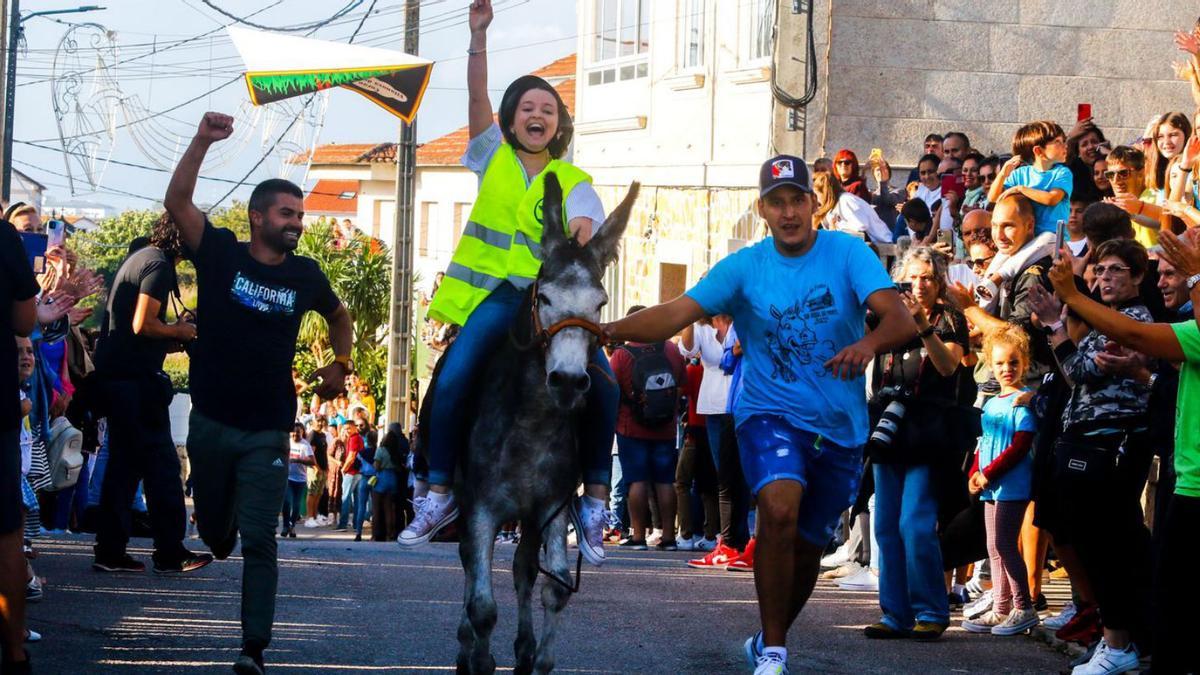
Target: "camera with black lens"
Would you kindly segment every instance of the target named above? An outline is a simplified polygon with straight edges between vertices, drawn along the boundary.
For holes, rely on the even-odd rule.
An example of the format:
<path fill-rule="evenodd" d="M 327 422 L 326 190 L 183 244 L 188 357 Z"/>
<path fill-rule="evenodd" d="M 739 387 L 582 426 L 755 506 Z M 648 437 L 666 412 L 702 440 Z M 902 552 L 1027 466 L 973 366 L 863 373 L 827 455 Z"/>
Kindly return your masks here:
<path fill-rule="evenodd" d="M 898 387 L 884 387 L 877 392 L 873 403 L 883 408 L 881 415 L 869 438 L 869 443 L 881 449 L 892 448 L 903 420 L 907 411 L 905 400 L 908 395 L 906 391 Z"/>

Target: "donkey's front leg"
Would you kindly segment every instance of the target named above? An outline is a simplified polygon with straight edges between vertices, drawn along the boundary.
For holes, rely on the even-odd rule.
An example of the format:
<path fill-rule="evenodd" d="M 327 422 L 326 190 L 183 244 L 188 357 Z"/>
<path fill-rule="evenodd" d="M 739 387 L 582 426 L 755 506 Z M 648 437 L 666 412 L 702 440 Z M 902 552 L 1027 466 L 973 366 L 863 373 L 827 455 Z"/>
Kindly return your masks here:
<path fill-rule="evenodd" d="M 493 594 L 491 574 L 494 542 L 498 529 L 498 524 L 492 516 L 484 510 L 477 508 L 466 520 L 465 536 L 461 541 L 459 549 L 466 580 L 463 618 L 459 628 L 458 635 L 461 647 L 458 658 L 458 670 L 473 673 L 491 674 L 495 669 L 495 661 L 490 652 L 490 636 L 497 619 L 497 609 Z"/>
<path fill-rule="evenodd" d="M 560 612 L 564 609 L 572 592 L 562 584 L 570 582 L 570 570 L 567 557 L 566 540 L 566 513 L 560 513 L 545 530 L 545 561 L 547 569 L 563 583 L 549 579 L 543 583 L 542 596 L 544 611 L 543 632 L 538 645 L 535 666 L 535 673 L 550 673 L 554 667 L 553 646 Z"/>
<path fill-rule="evenodd" d="M 518 609 L 518 632 L 514 645 L 515 661 L 514 672 L 518 675 L 524 675 L 533 672 L 537 642 L 533 624 L 532 611 L 532 593 L 538 576 L 538 558 L 541 542 L 540 533 L 536 528 L 541 526 L 532 519 L 522 522 L 522 536 L 514 558 L 513 573 Z"/>

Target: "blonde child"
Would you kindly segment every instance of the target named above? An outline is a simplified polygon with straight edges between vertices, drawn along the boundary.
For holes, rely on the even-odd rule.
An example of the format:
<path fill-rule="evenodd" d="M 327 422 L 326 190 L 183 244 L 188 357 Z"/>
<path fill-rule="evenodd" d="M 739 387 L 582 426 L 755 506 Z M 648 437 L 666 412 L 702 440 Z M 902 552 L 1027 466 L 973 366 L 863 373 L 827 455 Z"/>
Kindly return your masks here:
<path fill-rule="evenodd" d="M 962 627 L 969 632 L 999 635 L 1017 635 L 1037 625 L 1040 621 L 1030 596 L 1026 567 L 1019 549 L 1019 535 L 1025 512 L 1031 496 L 1032 458 L 1029 453 L 1036 429 L 1035 417 L 1027 405 L 1032 393 L 1023 387 L 1030 360 L 1029 336 L 1019 327 L 1010 325 L 985 335 L 983 355 L 989 359 L 994 373 L 1001 386 L 1000 393 L 984 404 L 981 435 L 969 485 L 970 491 L 984 501 L 987 544 L 991 564 L 994 599 L 993 609 L 980 617 L 963 622 Z"/>

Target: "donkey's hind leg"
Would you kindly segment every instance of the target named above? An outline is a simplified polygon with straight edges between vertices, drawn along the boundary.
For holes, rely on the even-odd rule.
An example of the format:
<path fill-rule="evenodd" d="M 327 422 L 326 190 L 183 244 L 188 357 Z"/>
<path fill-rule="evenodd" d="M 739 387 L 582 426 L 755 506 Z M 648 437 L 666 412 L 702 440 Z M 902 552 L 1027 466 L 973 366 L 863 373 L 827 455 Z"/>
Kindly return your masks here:
<path fill-rule="evenodd" d="M 533 672 L 537 643 L 533 622 L 532 596 L 538 573 L 538 556 L 541 543 L 540 532 L 535 529 L 540 525 L 531 519 L 522 523 L 522 536 L 514 558 L 513 569 L 513 576 L 518 608 L 518 634 L 514 643 L 515 663 L 514 670 L 517 675 L 524 675 Z"/>
<path fill-rule="evenodd" d="M 544 610 L 543 632 L 538 646 L 535 667 L 535 673 L 550 673 L 554 667 L 553 647 L 560 613 L 565 607 L 572 592 L 564 584 L 570 582 L 570 570 L 567 557 L 566 540 L 566 513 L 559 513 L 545 531 L 545 561 L 547 569 L 563 583 L 548 578 L 543 584 L 542 595 Z"/>
<path fill-rule="evenodd" d="M 497 619 L 497 608 L 493 593 L 491 574 L 494 542 L 498 529 L 498 522 L 480 508 L 467 517 L 465 537 L 461 540 L 459 551 L 466 578 L 463 618 L 458 631 L 460 650 L 458 657 L 458 671 L 463 672 L 491 674 L 495 669 L 495 661 L 490 652 L 490 637 Z"/>

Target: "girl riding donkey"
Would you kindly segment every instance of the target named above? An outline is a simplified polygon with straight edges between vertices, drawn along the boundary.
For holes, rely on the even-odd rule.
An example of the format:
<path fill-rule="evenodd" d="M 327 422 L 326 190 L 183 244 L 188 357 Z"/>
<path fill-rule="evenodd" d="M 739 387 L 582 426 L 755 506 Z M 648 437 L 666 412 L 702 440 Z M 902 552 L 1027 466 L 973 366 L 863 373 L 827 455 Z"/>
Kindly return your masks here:
<path fill-rule="evenodd" d="M 542 213 L 545 175 L 553 172 L 561 184 L 567 233 L 583 246 L 605 222 L 604 210 L 587 174 L 561 159 L 570 145 L 574 127 L 568 110 L 553 86 L 535 75 L 518 78 L 505 90 L 496 124 L 487 90 L 486 31 L 494 16 L 490 0 L 475 0 L 470 7 L 471 44 L 468 53 L 469 123 L 470 141 L 463 162 L 480 176 L 479 195 L 444 278 L 429 308 L 429 315 L 439 321 L 463 326 L 460 335 L 443 357 L 428 423 L 429 496 L 416 501 L 414 519 L 397 540 L 403 547 L 424 544 L 459 515 L 452 492 L 456 457 L 470 427 L 458 418 L 487 357 L 501 345 L 529 286 L 533 283 L 542 264 Z M 590 366 L 599 373 L 580 385 L 588 388 L 588 407 L 580 434 L 585 495 L 571 504 L 569 511 L 584 558 L 596 566 L 604 562 L 603 538 L 619 392 L 603 350 L 597 349 Z"/>

